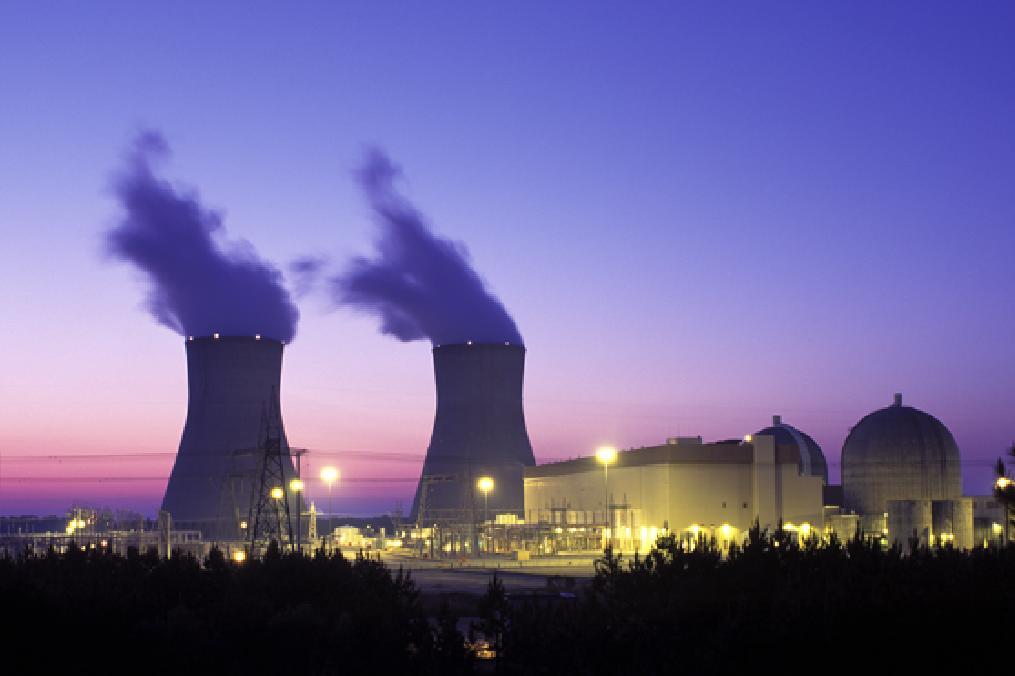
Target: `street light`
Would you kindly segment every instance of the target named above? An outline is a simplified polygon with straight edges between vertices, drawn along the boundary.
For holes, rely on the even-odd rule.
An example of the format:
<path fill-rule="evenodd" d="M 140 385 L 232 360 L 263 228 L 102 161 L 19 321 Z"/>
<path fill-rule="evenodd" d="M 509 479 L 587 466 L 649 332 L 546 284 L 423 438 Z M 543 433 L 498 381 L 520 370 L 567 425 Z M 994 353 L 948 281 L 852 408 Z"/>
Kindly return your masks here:
<path fill-rule="evenodd" d="M 328 542 L 330 545 L 331 529 L 332 503 L 332 486 L 340 478 L 340 472 L 335 466 L 326 466 L 321 469 L 320 474 L 321 480 L 325 482 L 328 487 Z"/>
<path fill-rule="evenodd" d="M 478 489 L 484 494 L 484 523 L 488 521 L 488 498 L 489 492 L 493 490 L 495 486 L 494 478 L 487 476 L 483 476 L 478 479 L 477 484 Z"/>
<path fill-rule="evenodd" d="M 1012 502 L 1015 501 L 1015 482 L 1010 478 L 1004 474 L 1004 463 L 999 459 L 997 464 L 996 469 L 998 475 L 995 481 L 994 488 L 994 493 L 1003 508 L 1003 515 L 1002 546 L 1007 546 L 1009 539 L 1009 524 L 1011 520 L 1010 510 Z"/>
<path fill-rule="evenodd" d="M 290 491 L 296 494 L 297 500 L 297 552 L 302 553 L 302 500 L 299 494 L 304 490 L 304 483 L 298 476 L 290 480 L 289 485 Z"/>
<path fill-rule="evenodd" d="M 494 479 L 488 476 L 483 476 L 477 480 L 477 486 L 484 496 L 484 521 L 488 521 L 488 494 L 494 489 L 495 485 Z"/>
<path fill-rule="evenodd" d="M 610 537 L 608 543 L 612 541 L 613 532 L 612 513 L 609 502 L 608 469 L 609 465 L 615 462 L 618 454 L 616 448 L 611 446 L 603 446 L 596 449 L 595 454 L 596 460 L 603 465 L 604 471 L 605 503 L 607 522 L 607 527 L 610 532 Z"/>
<path fill-rule="evenodd" d="M 281 501 L 284 497 L 284 491 L 282 487 L 278 486 L 270 488 L 269 496 L 276 501 Z M 282 530 L 281 513 L 276 503 L 275 509 L 279 542 L 279 546 L 282 547 Z"/>

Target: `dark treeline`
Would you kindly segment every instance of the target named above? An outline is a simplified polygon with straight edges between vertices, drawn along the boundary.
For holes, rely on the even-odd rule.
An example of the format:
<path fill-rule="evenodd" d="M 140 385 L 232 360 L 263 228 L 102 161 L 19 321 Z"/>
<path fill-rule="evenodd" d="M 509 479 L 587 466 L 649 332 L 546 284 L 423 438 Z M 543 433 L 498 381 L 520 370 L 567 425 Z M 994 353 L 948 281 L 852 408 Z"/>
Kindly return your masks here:
<path fill-rule="evenodd" d="M 858 541 L 820 547 L 795 545 L 785 534 L 752 531 L 746 544 L 725 558 L 705 542 L 690 552 L 665 537 L 647 557 L 622 560 L 607 553 L 590 584 L 573 595 L 509 596 L 496 578 L 476 606 L 477 630 L 491 638 L 499 656 L 494 663 L 469 660 L 464 639 L 446 606 L 429 618 L 411 578 L 368 558 L 280 555 L 275 549 L 262 559 L 232 564 L 216 551 L 203 563 L 185 555 L 164 561 L 153 554 L 120 557 L 94 551 L 0 559 L 0 604 L 5 618 L 0 667 L 6 673 L 46 673 L 66 669 L 76 673 L 460 674 L 476 671 L 512 674 L 717 674 L 754 672 L 797 673 L 937 673 L 991 663 L 1001 673 L 1009 663 L 1015 616 L 1015 550 L 918 549 L 905 553 Z"/>
<path fill-rule="evenodd" d="M 671 537 L 662 539 L 647 557 L 624 562 L 608 554 L 597 566 L 597 574 L 589 589 L 572 602 L 513 601 L 494 583 L 483 602 L 500 631 L 500 672 L 514 674 L 709 674 L 784 673 L 931 674 L 968 670 L 977 664 L 1004 671 L 1011 662 L 1015 614 L 1015 549 L 964 552 L 946 548 L 883 549 L 879 543 L 858 541 L 798 547 L 783 531 L 771 534 L 753 529 L 746 543 L 725 558 L 708 542 L 690 552 Z"/>
<path fill-rule="evenodd" d="M 281 555 L 274 547 L 263 559 L 234 564 L 215 549 L 204 563 L 184 554 L 165 561 L 153 553 L 120 556 L 72 547 L 67 553 L 0 559 L 0 601 L 7 628 L 0 632 L 0 673 L 49 673 L 67 668 L 64 673 L 287 674 L 375 674 L 453 673 L 465 663 L 461 635 L 444 625 L 451 637 L 441 636 L 441 624 L 431 625 L 422 610 L 417 589 L 407 576 L 389 571 L 381 562 L 362 557 Z M 448 669 L 441 650 L 446 650 L 452 663 Z"/>

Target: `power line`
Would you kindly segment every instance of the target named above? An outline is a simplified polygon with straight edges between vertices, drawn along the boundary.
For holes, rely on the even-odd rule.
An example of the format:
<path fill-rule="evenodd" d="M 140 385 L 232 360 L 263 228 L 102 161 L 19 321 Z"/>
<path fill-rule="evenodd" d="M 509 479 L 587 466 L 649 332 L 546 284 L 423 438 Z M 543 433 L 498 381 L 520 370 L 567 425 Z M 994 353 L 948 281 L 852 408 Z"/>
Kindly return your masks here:
<path fill-rule="evenodd" d="M 167 481 L 169 476 L 122 476 L 118 477 L 108 476 L 98 477 L 94 476 L 88 477 L 58 476 L 37 477 L 15 476 L 3 476 L 2 483 L 62 483 L 71 482 L 78 483 L 93 482 L 97 483 L 114 482 L 134 482 L 157 481 Z M 372 483 L 393 483 L 418 482 L 418 477 L 343 477 L 341 483 L 345 484 Z"/>

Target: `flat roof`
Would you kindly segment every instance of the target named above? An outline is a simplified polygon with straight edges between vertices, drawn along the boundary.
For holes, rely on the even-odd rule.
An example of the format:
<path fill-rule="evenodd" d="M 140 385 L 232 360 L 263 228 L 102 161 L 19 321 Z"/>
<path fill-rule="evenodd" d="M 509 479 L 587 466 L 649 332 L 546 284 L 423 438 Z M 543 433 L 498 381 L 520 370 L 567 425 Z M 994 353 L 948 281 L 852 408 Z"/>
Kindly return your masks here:
<path fill-rule="evenodd" d="M 752 464 L 754 452 L 752 444 L 737 442 L 719 442 L 704 444 L 666 444 L 619 451 L 615 462 L 610 465 L 610 469 L 661 464 Z M 593 457 L 584 457 L 551 463 L 525 468 L 525 478 L 533 478 L 560 476 L 585 471 L 601 470 L 602 465 Z"/>

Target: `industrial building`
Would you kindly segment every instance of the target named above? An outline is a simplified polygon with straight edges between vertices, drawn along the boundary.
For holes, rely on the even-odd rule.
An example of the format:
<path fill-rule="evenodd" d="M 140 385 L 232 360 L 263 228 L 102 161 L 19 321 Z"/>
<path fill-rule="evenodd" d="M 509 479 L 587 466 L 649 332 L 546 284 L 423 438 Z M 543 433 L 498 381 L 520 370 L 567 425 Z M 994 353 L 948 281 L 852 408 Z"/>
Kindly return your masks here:
<path fill-rule="evenodd" d="M 823 525 L 823 478 L 810 449 L 787 441 L 777 434 L 759 434 L 744 439 L 704 444 L 700 437 L 672 437 L 665 444 L 532 467 L 525 471 L 525 517 L 528 524 L 546 524 L 563 532 L 581 533 L 581 529 L 603 529 L 609 542 L 620 551 L 648 550 L 661 532 L 672 532 L 690 540 L 714 537 L 720 545 L 741 540 L 756 520 L 764 528 L 774 529 L 780 525 L 806 532 Z"/>
<path fill-rule="evenodd" d="M 935 417 L 903 403 L 898 393 L 892 405 L 865 416 L 852 428 L 842 447 L 842 485 L 828 485 L 827 461 L 819 445 L 808 435 L 774 417 L 773 424 L 741 440 L 705 443 L 698 437 L 669 439 L 665 445 L 627 450 L 602 458 L 588 457 L 529 468 L 525 473 L 525 523 L 545 527 L 555 534 L 553 548 L 593 546 L 598 536 L 623 551 L 648 549 L 660 532 L 671 532 L 689 540 L 713 536 L 719 544 L 739 540 L 756 520 L 763 528 L 774 529 L 781 523 L 787 530 L 848 539 L 859 533 L 908 550 L 911 545 L 949 544 L 963 549 L 999 541 L 1004 508 L 990 496 L 963 497 L 959 449 L 950 431 Z"/>

